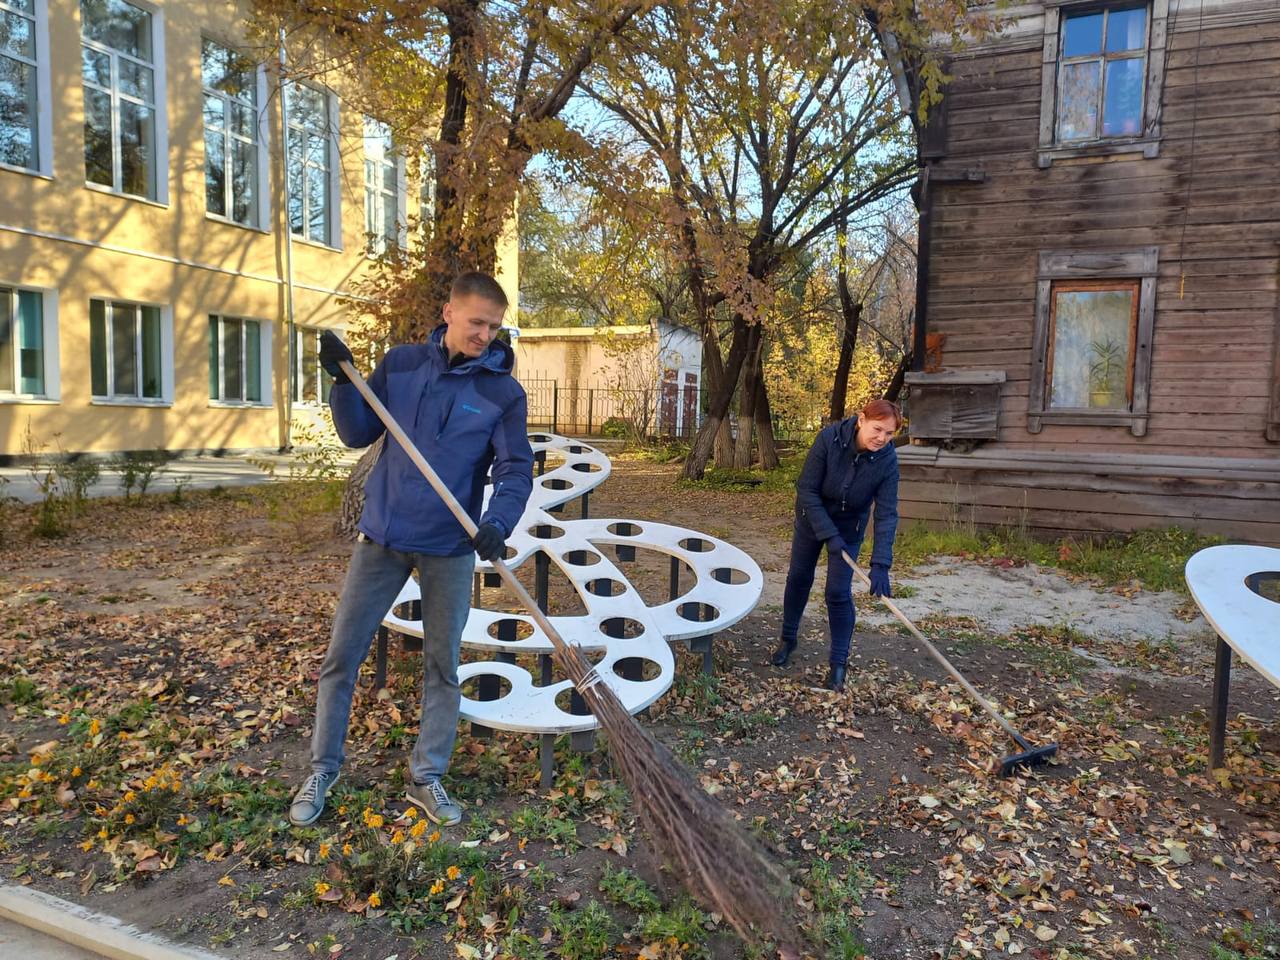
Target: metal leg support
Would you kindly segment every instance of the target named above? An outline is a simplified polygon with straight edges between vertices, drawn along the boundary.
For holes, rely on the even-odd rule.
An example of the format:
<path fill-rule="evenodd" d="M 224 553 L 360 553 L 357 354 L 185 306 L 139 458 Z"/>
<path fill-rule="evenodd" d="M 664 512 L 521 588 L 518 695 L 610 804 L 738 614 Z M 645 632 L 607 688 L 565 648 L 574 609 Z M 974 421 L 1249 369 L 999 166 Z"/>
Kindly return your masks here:
<path fill-rule="evenodd" d="M 1231 648 L 1223 639 L 1217 638 L 1215 666 L 1210 719 L 1210 747 L 1209 766 L 1211 770 L 1223 767 L 1232 652 Z"/>
<path fill-rule="evenodd" d="M 552 787 L 554 780 L 554 744 L 556 738 L 555 734 L 545 733 L 540 736 L 539 752 L 541 773 L 540 778 L 540 789 L 547 790 Z"/>

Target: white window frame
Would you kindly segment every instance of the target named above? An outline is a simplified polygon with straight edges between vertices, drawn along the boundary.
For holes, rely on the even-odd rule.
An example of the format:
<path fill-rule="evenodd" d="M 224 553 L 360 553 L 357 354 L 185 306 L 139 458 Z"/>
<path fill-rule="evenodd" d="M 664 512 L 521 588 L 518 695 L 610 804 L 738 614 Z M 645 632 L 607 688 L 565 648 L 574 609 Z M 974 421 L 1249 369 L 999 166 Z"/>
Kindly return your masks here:
<path fill-rule="evenodd" d="M 4 55 L 30 65 L 35 71 L 36 108 L 34 117 L 35 135 L 33 142 L 36 155 L 34 166 L 21 166 L 0 161 L 0 169 L 13 171 L 50 178 L 53 174 L 52 159 L 52 106 L 47 0 L 35 0 L 31 14 L 26 13 L 0 0 L 0 9 L 25 17 L 32 16 L 35 48 L 35 62 L 8 51 Z"/>
<path fill-rule="evenodd" d="M 329 328 L 299 325 L 295 325 L 294 368 L 291 374 L 289 387 L 293 404 L 315 409 L 327 404 L 327 391 L 332 388 L 332 379 L 320 364 L 318 357 L 318 339 L 321 333 Z M 308 333 L 317 339 L 316 370 L 316 395 L 309 397 L 303 397 L 302 392 L 305 371 L 303 366 L 305 359 L 304 338 Z"/>
<path fill-rule="evenodd" d="M 174 396 L 173 325 L 172 309 L 169 305 L 153 302 L 134 300 L 114 295 L 91 295 L 89 301 L 102 301 L 105 306 L 105 341 L 107 353 L 107 395 L 93 395 L 91 382 L 91 405 L 158 407 L 172 406 Z M 161 397 L 157 398 L 137 396 L 118 396 L 114 394 L 115 373 L 114 366 L 114 357 L 111 351 L 114 314 L 113 308 L 116 303 L 139 308 L 150 307 L 159 309 L 160 330 Z M 138 367 L 136 373 L 141 391 L 142 367 L 141 316 L 140 312 L 135 334 L 135 356 Z"/>
<path fill-rule="evenodd" d="M 208 405 L 214 408 L 269 408 L 273 406 L 272 395 L 272 325 L 267 321 L 252 317 L 229 316 L 224 314 L 210 314 L 209 319 L 218 321 L 219 397 L 209 398 Z M 245 346 L 246 340 L 245 325 L 251 323 L 257 324 L 259 331 L 259 384 L 262 400 L 225 400 L 225 355 L 222 349 L 223 339 L 222 335 L 223 325 L 227 319 L 241 322 L 241 377 L 243 385 L 247 371 Z"/>
<path fill-rule="evenodd" d="M 265 65 L 260 63 L 254 69 L 256 106 L 255 125 L 257 172 L 255 187 L 254 223 L 248 224 L 234 220 L 231 216 L 212 213 L 208 210 L 206 201 L 206 217 L 221 223 L 265 233 L 270 232 L 266 226 L 270 220 L 269 176 L 270 160 L 269 152 L 270 136 L 268 113 L 266 106 L 268 99 L 268 87 Z M 201 53 L 203 57 L 203 44 L 206 40 L 232 51 L 239 51 L 236 46 L 210 34 L 201 34 Z M 229 98 L 217 91 L 211 92 L 224 98 L 224 103 L 229 104 Z M 202 84 L 202 96 L 211 93 Z"/>
<path fill-rule="evenodd" d="M 290 81 L 320 93 L 324 98 L 327 124 L 326 137 L 329 149 L 327 186 L 330 211 L 328 222 L 328 237 L 323 241 L 315 240 L 306 234 L 307 222 L 304 191 L 303 232 L 292 234 L 294 240 L 338 251 L 343 250 L 341 203 L 341 156 L 339 148 L 340 119 L 338 98 L 333 92 L 323 87 L 296 81 Z M 286 95 L 283 99 L 282 107 L 285 113 L 286 139 L 284 144 L 286 173 L 284 189 L 285 193 L 285 228 L 292 231 L 289 208 L 288 133 L 296 129 L 306 131 L 304 127 L 295 127 L 290 116 Z"/>
<path fill-rule="evenodd" d="M 396 210 L 395 243 L 402 250 L 407 247 L 407 172 L 403 153 L 397 146 L 389 128 L 376 118 L 367 115 L 363 117 L 366 254 L 375 258 L 387 252 L 388 230 L 384 221 L 385 199 L 388 195 L 381 175 L 369 179 L 370 164 L 381 174 L 387 166 L 395 166 L 395 204 Z M 371 136 L 371 128 L 384 128 L 391 142 L 391 157 L 387 157 L 381 135 L 383 130 L 376 130 L 377 136 Z M 376 230 L 369 231 L 371 212 Z"/>
<path fill-rule="evenodd" d="M 0 404 L 22 403 L 27 404 L 58 403 L 61 397 L 60 382 L 58 307 L 57 289 L 41 287 L 29 284 L 17 284 L 0 281 L 0 288 L 8 288 L 13 301 L 11 308 L 11 316 L 17 318 L 17 295 L 19 291 L 38 293 L 42 298 L 42 346 L 44 373 L 44 392 L 40 394 L 25 393 L 20 391 L 0 392 Z M 15 385 L 20 383 L 18 364 L 19 359 L 15 340 L 14 375 Z"/>
<path fill-rule="evenodd" d="M 145 0 L 126 0 L 130 4 L 146 11 L 151 17 L 151 39 L 153 59 L 150 63 L 86 38 L 81 22 L 77 53 L 86 46 L 111 57 L 111 89 L 86 83 L 81 67 L 80 81 L 82 92 L 86 87 L 109 94 L 111 100 L 112 146 L 112 186 L 84 180 L 87 189 L 168 207 L 169 198 L 168 179 L 168 155 L 167 100 L 165 46 L 165 22 L 163 9 Z M 154 118 L 154 154 L 151 175 L 153 196 L 127 193 L 122 189 L 120 138 L 120 98 L 151 107 Z M 118 62 L 122 58 L 153 70 L 153 99 L 151 103 L 120 93 L 118 81 Z"/>

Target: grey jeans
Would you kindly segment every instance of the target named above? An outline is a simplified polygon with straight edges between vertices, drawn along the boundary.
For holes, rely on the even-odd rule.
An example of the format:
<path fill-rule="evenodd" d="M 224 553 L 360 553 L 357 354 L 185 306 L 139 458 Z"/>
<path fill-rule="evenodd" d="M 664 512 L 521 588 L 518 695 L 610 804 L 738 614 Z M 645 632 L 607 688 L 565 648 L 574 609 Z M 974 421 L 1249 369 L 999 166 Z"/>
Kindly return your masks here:
<path fill-rule="evenodd" d="M 470 609 L 474 554 L 445 557 L 400 552 L 363 539 L 356 543 L 336 613 L 328 651 L 321 669 L 311 751 L 311 767 L 317 773 L 336 772 L 342 765 L 355 685 L 360 666 L 369 653 L 373 637 L 412 569 L 416 567 L 422 589 L 423 657 L 424 676 L 418 737 L 409 763 L 413 781 L 421 784 L 441 777 L 446 772 L 454 746 L 460 706 L 460 691 L 457 675 L 461 637 Z"/>

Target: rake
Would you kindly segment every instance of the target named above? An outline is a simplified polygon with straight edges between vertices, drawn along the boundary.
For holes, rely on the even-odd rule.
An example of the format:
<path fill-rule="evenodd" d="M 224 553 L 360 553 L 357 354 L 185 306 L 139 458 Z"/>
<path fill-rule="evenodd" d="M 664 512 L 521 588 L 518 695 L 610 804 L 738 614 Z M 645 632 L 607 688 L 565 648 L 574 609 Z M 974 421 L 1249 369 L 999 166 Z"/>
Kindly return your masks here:
<path fill-rule="evenodd" d="M 794 897 L 786 876 L 720 803 L 709 796 L 670 751 L 640 726 L 577 646 L 566 643 L 507 565 L 495 557 L 491 565 L 553 645 L 553 659 L 572 682 L 606 734 L 611 753 L 657 851 L 703 907 L 719 914 L 743 940 L 759 944 L 770 939 L 784 960 L 799 958 L 802 939 L 790 912 Z M 351 363 L 341 361 L 342 370 L 442 500 L 469 536 L 474 536 L 478 527 Z"/>
<path fill-rule="evenodd" d="M 1001 776 L 1008 776 L 1019 767 L 1034 767 L 1046 764 L 1058 751 L 1058 743 L 1036 746 L 1031 745 L 960 672 L 918 629 L 889 597 L 879 596 L 879 600 L 898 618 L 929 653 L 984 711 L 988 713 L 1020 748 L 1020 752 L 1001 758 Z M 846 551 L 842 551 L 843 558 L 863 584 L 869 589 L 871 585 L 867 575 Z"/>

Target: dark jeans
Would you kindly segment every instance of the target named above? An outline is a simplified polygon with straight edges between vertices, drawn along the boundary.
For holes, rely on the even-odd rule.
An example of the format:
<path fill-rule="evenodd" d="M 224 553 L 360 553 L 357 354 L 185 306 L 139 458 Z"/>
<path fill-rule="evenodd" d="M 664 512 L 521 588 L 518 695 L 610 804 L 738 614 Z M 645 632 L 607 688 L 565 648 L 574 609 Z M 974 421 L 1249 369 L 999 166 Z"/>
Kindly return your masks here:
<path fill-rule="evenodd" d="M 441 777 L 446 772 L 454 745 L 460 706 L 460 690 L 457 675 L 461 636 L 470 611 L 475 554 L 447 557 L 403 553 L 363 539 L 356 543 L 335 617 L 328 652 L 321 669 L 311 753 L 313 772 L 336 772 L 344 761 L 346 737 L 358 671 L 370 648 L 375 632 L 413 569 L 417 569 L 422 590 L 423 654 L 424 679 L 418 737 L 410 759 L 411 778 L 421 784 Z"/>
<path fill-rule="evenodd" d="M 823 541 L 817 540 L 808 529 L 797 525 L 793 533 L 790 564 L 785 587 L 781 640 L 792 645 L 796 643 L 801 619 L 813 585 L 818 558 L 824 547 Z M 844 665 L 848 659 L 855 620 L 851 586 L 852 571 L 841 556 L 828 553 L 826 586 L 824 595 L 829 622 L 831 642 L 829 658 L 832 665 Z M 854 531 L 842 532 L 851 553 L 857 549 L 857 544 L 849 537 Z"/>

